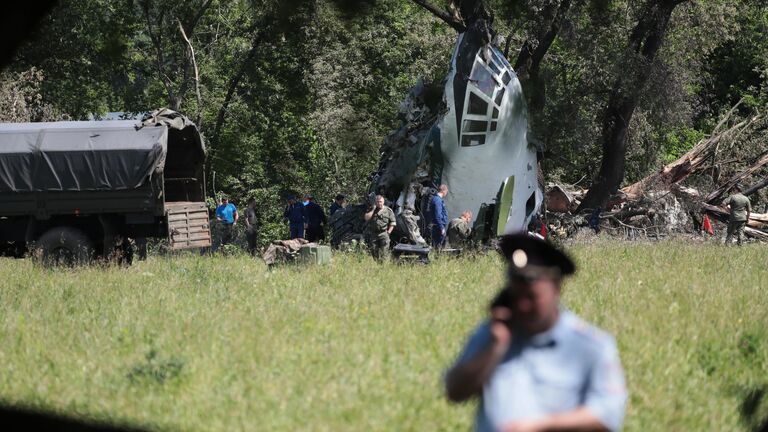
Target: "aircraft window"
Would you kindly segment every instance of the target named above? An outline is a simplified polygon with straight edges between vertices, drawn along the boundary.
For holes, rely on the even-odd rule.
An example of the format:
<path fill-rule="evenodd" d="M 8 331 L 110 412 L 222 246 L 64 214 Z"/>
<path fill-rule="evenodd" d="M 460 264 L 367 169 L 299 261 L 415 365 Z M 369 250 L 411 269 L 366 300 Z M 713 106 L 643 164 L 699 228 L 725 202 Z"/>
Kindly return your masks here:
<path fill-rule="evenodd" d="M 505 89 L 503 86 L 497 93 L 495 100 L 496 105 L 501 106 L 502 101 L 505 93 Z"/>
<path fill-rule="evenodd" d="M 470 92 L 469 104 L 467 112 L 470 114 L 474 114 L 478 115 L 487 116 L 488 112 L 488 102 L 487 102 L 473 92 Z"/>
<path fill-rule="evenodd" d="M 498 119 L 499 115 L 499 111 L 495 106 L 493 109 L 493 117 L 494 119 Z"/>
<path fill-rule="evenodd" d="M 486 138 L 485 134 L 471 135 L 466 135 L 466 134 L 462 136 L 462 144 L 461 142 L 462 147 L 466 147 L 477 146 L 485 144 Z"/>
<path fill-rule="evenodd" d="M 475 63 L 470 79 L 472 83 L 490 98 L 491 97 L 496 86 L 496 83 L 491 74 L 488 70 L 479 63 Z"/>
<path fill-rule="evenodd" d="M 529 198 L 526 203 L 526 218 L 528 218 L 533 212 L 535 208 L 535 192 L 532 192 Z"/>
<path fill-rule="evenodd" d="M 502 78 L 503 83 L 505 86 L 509 83 L 511 79 L 509 73 L 505 71 L 505 72 Z"/>
<path fill-rule="evenodd" d="M 491 122 L 490 127 L 490 131 L 496 131 L 497 127 L 497 122 L 493 121 L 495 122 Z"/>
<path fill-rule="evenodd" d="M 501 68 L 495 63 L 497 62 L 491 62 L 489 65 L 493 71 L 496 75 L 501 75 Z"/>
<path fill-rule="evenodd" d="M 462 132 L 485 132 L 488 126 L 488 122 L 484 121 L 468 120 L 464 120 L 463 125 Z"/>
<path fill-rule="evenodd" d="M 500 64 L 502 64 L 511 69 L 512 68 L 511 66 L 505 57 L 496 49 L 492 49 L 492 51 L 497 60 L 499 60 Z"/>

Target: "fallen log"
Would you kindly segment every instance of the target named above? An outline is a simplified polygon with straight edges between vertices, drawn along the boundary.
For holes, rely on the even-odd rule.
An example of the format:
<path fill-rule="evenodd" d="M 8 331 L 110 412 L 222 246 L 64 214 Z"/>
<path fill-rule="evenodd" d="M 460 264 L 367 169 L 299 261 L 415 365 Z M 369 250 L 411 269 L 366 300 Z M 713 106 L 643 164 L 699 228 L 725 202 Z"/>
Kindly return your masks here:
<path fill-rule="evenodd" d="M 743 131 L 766 116 L 758 115 L 742 121 L 721 132 L 721 128 L 725 125 L 741 102 L 740 100 L 717 125 L 709 137 L 698 142 L 692 149 L 676 160 L 665 166 L 659 171 L 648 176 L 639 181 L 621 189 L 627 200 L 635 200 L 641 198 L 647 189 L 667 189 L 672 185 L 680 182 L 693 174 L 712 167 L 707 161 L 715 158 L 721 143 L 731 141 Z"/>
<path fill-rule="evenodd" d="M 723 222 L 727 222 L 730 214 L 729 211 L 723 208 L 706 203 L 702 203 L 701 206 L 702 210 L 714 217 Z M 768 224 L 768 214 L 750 213 L 750 217 L 747 226 L 757 229 L 764 227 Z"/>
<path fill-rule="evenodd" d="M 763 188 L 767 186 L 768 186 L 768 177 L 765 178 L 765 179 L 759 182 L 758 183 L 747 188 L 743 193 L 745 196 L 749 196 L 753 194 Z"/>
<path fill-rule="evenodd" d="M 742 171 L 735 175 L 721 186 L 713 191 L 704 198 L 704 202 L 711 203 L 721 198 L 726 193 L 739 183 L 745 178 L 755 173 L 768 163 L 768 152 L 766 152 L 751 166 L 747 169 Z"/>
<path fill-rule="evenodd" d="M 761 240 L 762 241 L 768 241 L 768 233 L 765 232 L 760 230 L 749 227 L 745 227 L 745 234 Z"/>
<path fill-rule="evenodd" d="M 631 218 L 635 216 L 644 215 L 653 215 L 654 211 L 647 208 L 633 208 L 629 208 L 623 209 L 613 212 L 609 212 L 601 214 L 599 218 L 614 218 L 618 220 L 624 221 Z"/>

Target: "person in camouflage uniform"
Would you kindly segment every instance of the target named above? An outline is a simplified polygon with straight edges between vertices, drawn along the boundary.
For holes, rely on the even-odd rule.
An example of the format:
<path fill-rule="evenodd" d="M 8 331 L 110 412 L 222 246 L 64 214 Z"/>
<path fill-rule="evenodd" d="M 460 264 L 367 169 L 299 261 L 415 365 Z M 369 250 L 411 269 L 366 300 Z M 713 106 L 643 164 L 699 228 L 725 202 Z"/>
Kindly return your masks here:
<path fill-rule="evenodd" d="M 365 214 L 367 236 L 370 240 L 370 246 L 372 254 L 378 261 L 383 261 L 389 258 L 390 234 L 396 225 L 396 221 L 394 213 L 391 208 L 384 205 L 384 197 L 378 194 L 375 199 L 375 207 Z"/>
<path fill-rule="evenodd" d="M 472 211 L 464 211 L 461 216 L 450 221 L 447 232 L 448 236 L 449 244 L 451 248 L 464 248 L 468 246 L 471 233 Z"/>
<path fill-rule="evenodd" d="M 737 237 L 737 244 L 740 245 L 743 243 L 745 226 L 751 215 L 751 204 L 749 198 L 742 194 L 742 189 L 738 185 L 733 188 L 735 192 L 722 203 L 729 208 L 730 212 L 725 243 L 730 246 L 734 233 Z"/>

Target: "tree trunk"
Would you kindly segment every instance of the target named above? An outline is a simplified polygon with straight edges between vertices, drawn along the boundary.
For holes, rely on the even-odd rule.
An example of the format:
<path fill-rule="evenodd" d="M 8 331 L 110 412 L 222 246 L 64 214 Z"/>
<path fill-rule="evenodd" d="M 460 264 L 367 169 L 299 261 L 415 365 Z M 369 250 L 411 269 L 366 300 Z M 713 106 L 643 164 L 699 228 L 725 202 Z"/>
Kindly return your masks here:
<path fill-rule="evenodd" d="M 563 0 L 558 2 L 551 3 L 541 14 L 543 18 L 537 30 L 531 39 L 526 40 L 520 48 L 514 67 L 523 88 L 523 92 L 527 102 L 529 115 L 530 127 L 534 137 L 541 136 L 540 134 L 546 126 L 539 123 L 540 118 L 546 103 L 546 80 L 541 78 L 539 74 L 541 64 L 549 49 L 554 42 L 571 7 L 571 0 Z"/>
<path fill-rule="evenodd" d="M 445 10 L 432 4 L 429 0 L 412 0 L 412 1 L 431 13 L 436 17 L 442 20 L 457 31 L 458 33 L 462 33 L 472 26 L 472 23 L 479 20 L 488 20 L 491 16 L 485 4 L 485 0 L 450 0 L 449 5 L 450 12 Z"/>
<path fill-rule="evenodd" d="M 212 144 L 211 148 L 217 147 L 221 131 L 226 119 L 226 115 L 229 105 L 234 97 L 237 89 L 247 69 L 255 58 L 267 28 L 263 23 L 267 21 L 261 21 L 257 27 L 261 28 L 256 31 L 252 41 L 250 49 L 240 65 L 237 71 L 230 80 L 225 97 L 217 113 L 216 119 L 209 142 Z"/>
<path fill-rule="evenodd" d="M 602 147 L 603 153 L 600 169 L 578 211 L 604 207 L 612 195 L 616 193 L 624 177 L 626 152 L 627 148 L 626 137 L 631 118 L 650 75 L 650 69 L 662 44 L 671 15 L 676 6 L 686 0 L 648 0 L 640 19 L 630 35 L 625 60 L 620 64 L 621 70 L 611 92 L 602 122 Z"/>
<path fill-rule="evenodd" d="M 568 12 L 571 5 L 571 0 L 563 0 L 558 4 L 554 4 L 547 8 L 542 13 L 544 20 L 536 35 L 536 42 L 529 39 L 524 42 L 517 57 L 514 68 L 520 81 L 524 82 L 530 78 L 535 81 L 539 71 L 541 62 L 557 36 Z"/>

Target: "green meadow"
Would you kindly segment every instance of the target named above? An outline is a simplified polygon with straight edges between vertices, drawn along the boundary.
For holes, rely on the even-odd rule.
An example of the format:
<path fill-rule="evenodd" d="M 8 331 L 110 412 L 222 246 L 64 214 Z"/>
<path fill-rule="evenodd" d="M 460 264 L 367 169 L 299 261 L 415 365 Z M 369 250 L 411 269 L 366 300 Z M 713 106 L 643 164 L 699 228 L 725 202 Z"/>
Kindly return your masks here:
<path fill-rule="evenodd" d="M 336 254 L 331 265 L 314 267 L 285 266 L 271 270 L 247 256 L 151 258 L 130 268 L 43 269 L 26 260 L 0 259 L 0 401 L 5 404 L 49 410 L 78 417 L 161 430 L 378 430 L 466 430 L 471 427 L 474 405 L 449 405 L 442 396 L 441 378 L 471 330 L 484 316 L 489 299 L 501 285 L 503 264 L 495 254 L 458 259 L 437 259 L 429 266 L 378 265 L 362 254 Z M 630 391 L 625 427 L 627 431 L 756 430 L 768 411 L 768 329 L 768 248 L 761 245 L 727 248 L 718 245 L 673 243 L 641 244 L 604 241 L 570 247 L 580 269 L 565 285 L 563 303 L 582 317 L 616 334 Z"/>

